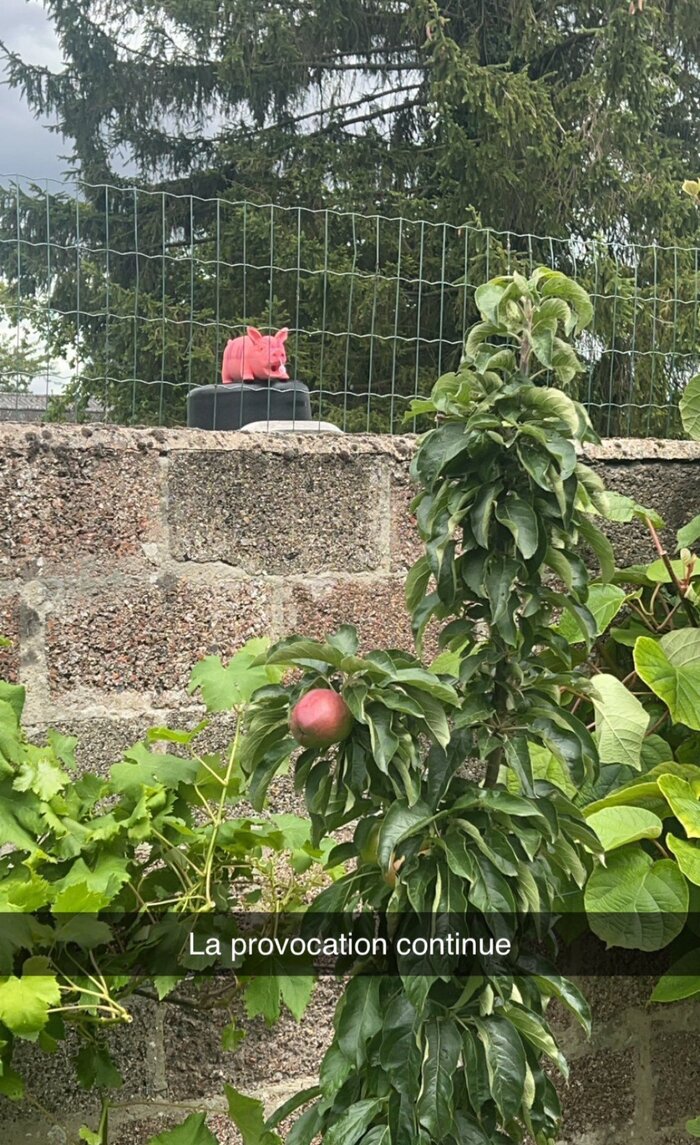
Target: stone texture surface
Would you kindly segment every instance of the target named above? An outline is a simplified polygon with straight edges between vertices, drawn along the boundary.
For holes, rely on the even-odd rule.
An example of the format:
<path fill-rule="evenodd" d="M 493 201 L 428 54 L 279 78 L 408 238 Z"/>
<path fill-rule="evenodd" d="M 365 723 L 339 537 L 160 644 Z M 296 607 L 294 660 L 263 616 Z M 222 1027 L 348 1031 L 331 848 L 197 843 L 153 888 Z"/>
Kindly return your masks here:
<path fill-rule="evenodd" d="M 563 1120 L 563 1135 L 565 1139 L 574 1139 L 603 1125 L 609 1133 L 631 1124 L 635 1109 L 634 1083 L 635 1075 L 635 1063 L 633 1053 L 599 1050 L 571 1063 L 569 1083 L 562 1088 Z"/>
<path fill-rule="evenodd" d="M 624 1015 L 626 1011 L 645 1009 L 656 981 L 652 976 L 640 975 L 612 978 L 600 976 L 588 976 L 573 979 L 584 994 L 595 1011 L 598 1027 L 605 1025 L 613 1034 L 624 1028 Z"/>
<path fill-rule="evenodd" d="M 405 573 L 423 553 L 423 548 L 410 507 L 417 491 L 408 478 L 406 466 L 395 463 L 392 467 L 390 531 L 391 561 L 391 570 Z"/>
<path fill-rule="evenodd" d="M 313 998 L 301 1021 L 297 1023 L 286 1008 L 276 1026 L 268 1027 L 261 1018 L 247 1019 L 241 1001 L 236 1001 L 231 1008 L 237 1023 L 247 1031 L 246 1037 L 234 1054 L 221 1049 L 221 1032 L 231 1018 L 227 1011 L 191 1011 L 172 1006 L 167 1009 L 164 1029 L 165 1059 L 168 1101 L 198 1100 L 204 1093 L 221 1092 L 225 1081 L 246 1092 L 315 1073 L 330 1038 L 334 1004 L 341 987 L 334 979 L 321 979 L 317 984 Z M 198 1045 L 198 1053 L 195 1059 L 187 1049 L 192 1045 Z"/>
<path fill-rule="evenodd" d="M 217 653 L 228 659 L 248 638 L 269 632 L 271 591 L 262 581 L 219 580 L 216 585 L 187 581 L 166 572 L 153 584 L 137 580 L 87 585 L 56 602 L 47 623 L 47 657 L 50 688 L 54 697 L 76 693 L 87 696 L 126 692 L 159 698 L 162 703 L 182 702 L 191 667 L 204 656 Z"/>
<path fill-rule="evenodd" d="M 122 758 L 124 751 L 143 739 L 149 727 L 156 726 L 159 722 L 155 716 L 142 715 L 137 717 L 106 716 L 89 719 L 64 718 L 60 720 L 60 732 L 77 737 L 76 760 L 79 773 L 90 772 L 106 775 L 111 765 Z M 45 744 L 48 729 L 56 726 L 56 721 L 48 721 L 44 723 L 28 725 L 26 729 L 28 737 L 33 743 Z M 165 723 L 167 713 L 163 713 Z"/>
<path fill-rule="evenodd" d="M 4 592 L 0 589 L 0 635 L 12 640 L 11 646 L 6 648 L 0 647 L 0 678 L 16 682 L 19 676 L 20 656 L 19 640 L 21 599 L 17 593 L 9 589 Z"/>
<path fill-rule="evenodd" d="M 251 573 L 285 574 L 335 571 L 362 572 L 380 568 L 384 561 L 383 521 L 388 507 L 388 474 L 374 458 L 358 457 L 350 452 L 327 457 L 299 452 L 291 447 L 280 456 L 250 453 L 174 454 L 170 460 L 168 483 L 168 513 L 172 556 L 179 561 L 223 561 Z"/>
<path fill-rule="evenodd" d="M 700 1115 L 700 1031 L 697 1020 L 698 1012 L 696 1008 L 694 1028 L 680 1032 L 675 1032 L 655 1022 L 651 1042 L 651 1071 L 653 1079 L 654 1113 L 654 1126 L 660 1129 Z M 683 1062 L 682 1084 L 679 1084 L 679 1070 Z"/>
<path fill-rule="evenodd" d="M 28 684 L 32 737 L 40 741 L 49 725 L 79 736 L 78 765 L 103 771 L 153 725 L 193 726 L 203 711 L 185 690 L 191 666 L 202 656 L 215 652 L 226 658 L 250 635 L 299 631 L 322 637 L 347 621 L 357 624 L 364 646 L 413 646 L 403 603 L 403 577 L 421 550 L 407 510 L 414 493 L 407 476 L 415 438 L 362 435 L 248 435 L 177 429 L 58 426 L 35 431 L 0 424 L 0 631 L 20 638 L 21 647 L 0 653 L 0 673 Z M 119 1035 L 118 1058 L 125 1071 L 124 1107 L 113 1115 L 113 1145 L 145 1145 L 149 1136 L 184 1118 L 188 1108 L 203 1108 L 222 1145 L 241 1145 L 225 1113 L 222 1085 L 227 1080 L 275 1105 L 314 1073 L 329 1036 L 337 983 L 324 980 L 308 1014 L 298 1026 L 289 1015 L 272 1031 L 255 1019 L 238 1054 L 223 1054 L 219 1040 L 223 1015 L 141 1011 L 133 1027 Z M 572 1081 L 563 1094 L 566 1122 L 559 1145 L 682 1145 L 684 1118 L 699 1111 L 697 1007 L 648 1011 L 648 981 L 583 982 L 593 1001 L 594 1039 L 587 1045 L 569 1023 L 563 1031 L 572 1060 Z M 700 510 L 700 445 L 694 443 L 607 441 L 583 454 L 611 485 L 658 510 L 669 522 L 668 536 Z M 71 1132 L 62 1138 L 35 1114 L 0 1101 L 0 1123 L 8 1145 L 73 1145 L 83 1113 L 95 1115 L 95 1100 L 75 1087 L 65 1056 L 47 1057 L 24 1045 L 20 1054 L 45 1105 L 60 1111 Z M 641 525 L 612 529 L 620 562 L 647 561 L 653 554 Z M 303 799 L 284 775 L 271 786 L 271 808 L 304 814 Z M 209 752 L 225 748 L 233 729 L 231 717 L 216 717 L 198 745 Z"/>
<path fill-rule="evenodd" d="M 400 576 L 368 579 L 320 579 L 304 584 L 296 583 L 290 587 L 288 600 L 284 612 L 284 629 L 317 638 L 332 634 L 344 623 L 351 623 L 357 628 L 362 650 L 381 647 L 402 647 L 409 650 L 413 647 L 410 622 L 404 603 L 404 581 Z"/>
<path fill-rule="evenodd" d="M 30 1042 L 19 1042 L 13 1059 L 16 1070 L 24 1077 L 27 1091 L 38 1099 L 46 1112 L 56 1116 L 57 1120 L 93 1117 L 99 1110 L 99 1099 L 95 1091 L 86 1091 L 78 1084 L 71 1059 L 80 1044 L 69 1030 L 69 1035 L 54 1054 L 38 1053 Z M 158 1034 L 155 1005 L 143 999 L 136 999 L 129 1008 L 133 1016 L 131 1024 L 118 1026 L 109 1034 L 108 1044 L 114 1061 L 122 1075 L 124 1083 L 114 1100 L 121 1101 L 144 1101 L 157 1096 L 156 1049 Z M 12 1103 L 0 1096 L 0 1124 L 3 1128 L 15 1125 L 18 1131 L 36 1116 L 27 1105 Z M 48 1128 L 44 1122 L 44 1134 Z M 35 1139 L 45 1141 L 46 1137 Z"/>
<path fill-rule="evenodd" d="M 675 532 L 700 511 L 700 459 L 693 461 L 660 461 L 652 464 L 643 461 L 618 463 L 596 462 L 593 467 L 605 481 L 610 489 L 634 497 L 637 502 L 660 513 L 667 526 L 661 535 L 670 553 L 675 550 Z M 604 528 L 612 543 L 618 564 L 648 563 L 658 558 L 651 537 L 645 526 L 639 521 L 621 524 L 606 524 Z"/>
<path fill-rule="evenodd" d="M 20 448 L 0 451 L 0 576 L 29 576 L 56 571 L 63 575 L 69 569 L 75 571 L 85 564 L 109 569 L 126 560 L 143 559 L 142 544 L 156 543 L 162 537 L 159 516 L 161 476 L 158 458 L 138 450 L 128 451 L 100 447 L 77 449 L 55 441 L 52 430 L 18 432 Z"/>

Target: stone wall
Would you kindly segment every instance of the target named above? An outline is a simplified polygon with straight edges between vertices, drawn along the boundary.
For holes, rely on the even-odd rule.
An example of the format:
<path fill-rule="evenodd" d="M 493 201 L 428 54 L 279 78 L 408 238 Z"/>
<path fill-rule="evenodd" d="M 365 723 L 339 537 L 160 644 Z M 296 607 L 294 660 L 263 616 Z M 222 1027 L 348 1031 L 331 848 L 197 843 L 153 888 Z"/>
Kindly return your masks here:
<path fill-rule="evenodd" d="M 104 769 L 152 723 L 195 723 L 201 713 L 185 691 L 190 668 L 202 656 L 216 652 L 226 658 L 249 636 L 300 631 L 321 636 L 347 620 L 357 624 L 364 646 L 410 644 L 410 630 L 403 606 L 403 577 L 420 550 L 410 521 L 408 466 L 415 442 L 411 437 L 259 435 L 87 426 L 35 428 L 0 424 L 0 631 L 15 639 L 10 651 L 0 651 L 0 673 L 28 685 L 27 724 L 38 737 L 51 725 L 79 735 L 81 763 Z M 185 1106 L 210 1108 L 212 1128 L 228 1141 L 221 1093 L 224 1080 L 275 1103 L 313 1076 L 328 1035 L 336 984 L 325 980 L 300 1028 L 289 1018 L 271 1032 L 251 1022 L 249 1036 L 235 1056 L 221 1053 L 218 1022 L 207 1015 L 144 1003 L 132 1028 L 115 1038 L 126 1081 L 113 1121 L 115 1145 L 139 1145 Z M 693 1006 L 645 1008 L 649 982 L 616 982 L 595 986 L 595 1033 L 588 1043 L 567 1029 L 573 1076 L 565 1093 L 564 1145 L 682 1144 L 684 1117 L 700 1111 L 700 1038 Z M 590 450 L 588 457 L 612 486 L 660 510 L 672 531 L 700 510 L 700 447 L 688 443 L 612 441 Z M 9 1143 L 75 1140 L 76 1126 L 95 1109 L 92 1098 L 75 1090 L 61 1056 L 31 1063 L 34 1092 L 72 1128 L 69 1137 L 3 1102 L 0 1113 Z M 620 561 L 651 559 L 643 529 L 625 526 L 612 531 Z M 228 732 L 225 721 L 211 730 L 212 746 Z"/>

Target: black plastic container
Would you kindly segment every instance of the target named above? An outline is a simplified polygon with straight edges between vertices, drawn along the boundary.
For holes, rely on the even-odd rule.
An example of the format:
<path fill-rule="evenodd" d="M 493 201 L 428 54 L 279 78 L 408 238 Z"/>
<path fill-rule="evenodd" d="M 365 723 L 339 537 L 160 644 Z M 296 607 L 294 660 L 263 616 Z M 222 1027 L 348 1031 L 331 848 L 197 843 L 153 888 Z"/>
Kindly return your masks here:
<path fill-rule="evenodd" d="M 307 421 L 312 419 L 308 386 L 297 380 L 280 381 L 272 380 L 268 382 L 237 382 L 197 387 L 189 392 L 187 400 L 187 427 L 215 430 L 236 430 L 247 424 L 258 421 Z"/>

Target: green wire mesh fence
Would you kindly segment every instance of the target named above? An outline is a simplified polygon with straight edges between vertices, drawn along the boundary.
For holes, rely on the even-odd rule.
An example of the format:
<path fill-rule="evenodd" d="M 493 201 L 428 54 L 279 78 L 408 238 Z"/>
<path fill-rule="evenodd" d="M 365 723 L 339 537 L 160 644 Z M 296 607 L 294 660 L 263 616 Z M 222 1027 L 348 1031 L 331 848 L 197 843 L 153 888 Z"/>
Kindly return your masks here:
<path fill-rule="evenodd" d="M 218 381 L 224 344 L 250 324 L 266 331 L 288 325 L 287 357 L 290 376 L 305 381 L 312 393 L 313 415 L 350 431 L 408 432 L 422 426 L 402 421 L 410 398 L 427 394 L 438 375 L 458 365 L 465 330 L 475 318 L 474 288 L 491 275 L 547 264 L 575 277 L 593 296 L 596 319 L 577 347 L 586 367 L 569 391 L 585 404 L 602 436 L 679 436 L 678 399 L 689 378 L 700 368 L 700 340 L 698 334 L 698 248 L 640 244 L 575 234 L 565 239 L 500 232 L 466 223 L 462 227 L 431 219 L 362 214 L 321 207 L 279 205 L 107 185 L 41 186 L 0 178 L 0 389 L 51 395 L 51 418 L 101 418 L 124 424 L 185 424 L 186 396 L 192 387 Z"/>

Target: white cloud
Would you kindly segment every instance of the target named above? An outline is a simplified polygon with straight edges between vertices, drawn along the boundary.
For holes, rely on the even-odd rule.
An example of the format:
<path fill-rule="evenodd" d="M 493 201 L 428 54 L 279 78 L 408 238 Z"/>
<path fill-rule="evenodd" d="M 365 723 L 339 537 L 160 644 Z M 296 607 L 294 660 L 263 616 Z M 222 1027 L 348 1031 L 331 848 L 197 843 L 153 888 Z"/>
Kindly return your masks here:
<path fill-rule="evenodd" d="M 61 136 L 48 130 L 48 121 L 36 119 L 19 92 L 3 83 L 0 87 L 0 176 L 10 174 L 23 174 L 37 180 L 61 177 L 69 164 L 59 156 L 70 154 L 70 143 Z M 9 48 L 31 63 L 56 69 L 61 66 L 61 51 L 51 23 L 39 0 L 1 0 L 0 25 L 0 37 Z"/>

